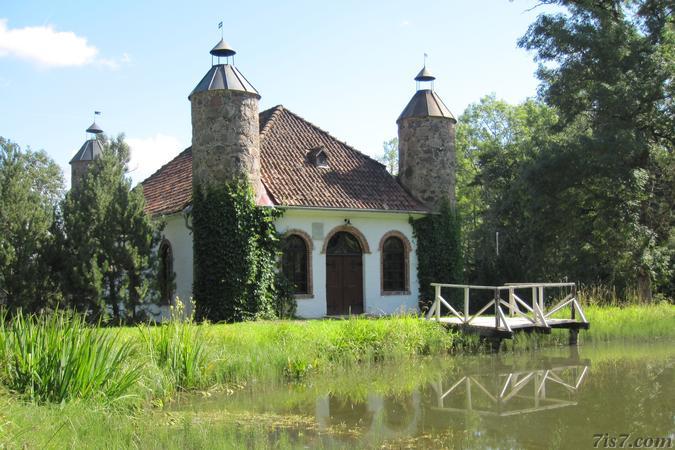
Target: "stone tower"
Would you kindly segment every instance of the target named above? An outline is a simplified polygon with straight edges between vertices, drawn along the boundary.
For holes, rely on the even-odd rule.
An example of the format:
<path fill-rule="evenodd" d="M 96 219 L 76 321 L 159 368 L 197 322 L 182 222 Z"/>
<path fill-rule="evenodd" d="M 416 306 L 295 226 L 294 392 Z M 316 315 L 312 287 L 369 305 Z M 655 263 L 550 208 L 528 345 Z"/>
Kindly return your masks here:
<path fill-rule="evenodd" d="M 96 137 L 104 131 L 94 122 L 86 131 L 88 134 L 88 138 L 70 162 L 71 168 L 71 189 L 77 187 L 86 173 L 92 161 L 100 156 L 102 152 L 102 146 Z"/>
<path fill-rule="evenodd" d="M 244 177 L 249 181 L 257 197 L 262 191 L 260 171 L 259 110 L 258 102 L 260 97 L 257 91 L 230 61 L 236 52 L 222 39 L 209 53 L 218 60 L 197 85 L 190 95 L 192 124 L 192 155 L 193 185 L 194 189 L 214 183 L 220 183 Z M 226 64 L 220 64 L 220 57 L 225 57 Z"/>
<path fill-rule="evenodd" d="M 398 128 L 399 158 L 399 181 L 409 192 L 432 210 L 437 209 L 443 198 L 447 198 L 451 205 L 455 204 L 456 157 L 455 152 L 455 131 L 456 119 L 433 89 L 434 78 L 424 66 L 415 78 L 418 89 L 397 120 Z M 422 83 L 430 83 L 427 88 L 421 89 Z"/>

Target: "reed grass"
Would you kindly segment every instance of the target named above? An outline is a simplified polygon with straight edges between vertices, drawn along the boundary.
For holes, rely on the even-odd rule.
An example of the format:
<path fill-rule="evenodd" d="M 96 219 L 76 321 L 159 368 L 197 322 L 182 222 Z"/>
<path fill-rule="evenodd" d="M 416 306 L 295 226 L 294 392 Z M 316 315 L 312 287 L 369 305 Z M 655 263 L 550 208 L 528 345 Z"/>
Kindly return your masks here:
<path fill-rule="evenodd" d="M 675 305 L 665 302 L 638 305 L 634 304 L 624 304 L 624 306 L 602 306 L 597 302 L 593 302 L 582 307 L 587 319 L 590 323 L 590 329 L 579 331 L 579 345 L 594 345 L 607 342 L 626 341 L 636 342 L 666 340 L 675 340 Z M 530 334 L 520 333 L 515 335 L 514 339 L 505 341 L 506 350 L 529 350 L 547 346 L 568 345 L 568 330 L 553 330 L 551 334 Z"/>
<path fill-rule="evenodd" d="M 9 321 L 5 312 L 0 312 L 0 381 L 10 390 L 33 401 L 59 403 L 74 399 L 98 399 L 107 404 L 128 397 L 130 389 L 141 377 L 141 365 L 133 362 L 136 356 L 134 343 L 117 343 L 115 331 L 95 328 L 87 325 L 81 316 L 63 312 L 43 316 L 25 315 L 19 311 Z"/>
<path fill-rule="evenodd" d="M 183 308 L 179 306 L 171 309 L 171 318 L 166 322 L 157 326 L 150 326 L 146 325 L 139 327 L 139 332 L 145 345 L 145 349 L 150 359 L 150 364 L 155 366 L 165 374 L 163 392 L 171 392 L 177 389 L 196 389 L 204 387 L 206 367 L 209 356 L 209 339 L 205 334 L 208 324 L 200 325 L 195 324 L 192 316 L 185 316 Z"/>
<path fill-rule="evenodd" d="M 4 316 L 0 320 L 0 383 L 19 395 L 38 402 L 59 402 L 95 397 L 109 403 L 133 394 L 143 400 L 163 401 L 172 397 L 177 390 L 206 390 L 261 381 L 282 383 L 303 380 L 314 375 L 391 362 L 415 361 L 421 357 L 482 351 L 478 338 L 450 332 L 434 321 L 425 321 L 414 315 L 380 318 L 354 317 L 342 320 L 266 321 L 231 324 L 198 324 L 177 310 L 170 321 L 161 325 L 144 325 L 134 328 L 103 328 L 87 326 L 80 317 L 65 313 L 41 317 L 18 315 L 10 320 Z M 650 340 L 675 338 L 675 307 L 667 302 L 648 306 L 613 307 L 589 305 L 584 308 L 592 329 L 580 333 L 580 344 L 620 340 Z M 517 335 L 513 342 L 506 341 L 507 349 L 526 349 L 567 344 L 567 331 L 555 331 L 550 335 Z"/>
<path fill-rule="evenodd" d="M 384 361 L 398 361 L 423 356 L 444 354 L 454 347 L 461 336 L 446 331 L 443 327 L 435 323 L 423 321 L 412 315 L 381 319 L 371 319 L 356 317 L 344 320 L 261 322 L 211 326 L 209 332 L 215 351 L 211 372 L 214 379 L 221 383 L 241 383 L 253 380 L 300 380 L 311 374 L 341 368 L 380 363 Z"/>

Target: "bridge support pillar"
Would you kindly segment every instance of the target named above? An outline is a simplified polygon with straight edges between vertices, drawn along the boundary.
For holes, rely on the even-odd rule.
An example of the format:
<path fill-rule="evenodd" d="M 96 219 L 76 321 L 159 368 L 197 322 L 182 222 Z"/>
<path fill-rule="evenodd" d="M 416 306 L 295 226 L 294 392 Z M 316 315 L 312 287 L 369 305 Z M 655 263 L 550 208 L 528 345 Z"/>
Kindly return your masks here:
<path fill-rule="evenodd" d="M 577 329 L 569 329 L 569 345 L 572 346 L 576 346 L 578 343 L 578 338 L 579 330 Z"/>
<path fill-rule="evenodd" d="M 491 336 L 481 336 L 480 340 L 485 344 L 489 345 L 492 352 L 493 353 L 499 353 L 501 346 L 502 338 Z"/>

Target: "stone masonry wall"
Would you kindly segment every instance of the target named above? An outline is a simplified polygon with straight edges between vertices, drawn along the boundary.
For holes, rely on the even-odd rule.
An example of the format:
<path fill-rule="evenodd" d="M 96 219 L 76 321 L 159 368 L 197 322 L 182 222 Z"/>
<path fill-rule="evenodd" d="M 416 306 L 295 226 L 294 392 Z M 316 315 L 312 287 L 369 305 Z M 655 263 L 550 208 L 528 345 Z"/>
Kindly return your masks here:
<path fill-rule="evenodd" d="M 77 186 L 80 182 L 87 172 L 90 161 L 76 161 L 71 164 L 71 189 Z"/>
<path fill-rule="evenodd" d="M 399 179 L 403 186 L 409 190 L 413 196 L 420 200 L 432 209 L 436 209 L 439 205 L 442 198 L 447 197 L 454 206 L 455 201 L 456 165 L 455 142 L 455 124 L 451 119 L 439 117 L 412 117 L 401 120 L 398 125 L 399 153 Z"/>
<path fill-rule="evenodd" d="M 195 93 L 191 99 L 192 121 L 192 131 L 193 183 L 195 187 L 207 183 L 217 183 L 238 178 L 243 175 L 247 177 L 254 189 L 256 196 L 261 192 L 259 127 L 258 95 L 249 93 L 225 90 L 215 90 Z"/>

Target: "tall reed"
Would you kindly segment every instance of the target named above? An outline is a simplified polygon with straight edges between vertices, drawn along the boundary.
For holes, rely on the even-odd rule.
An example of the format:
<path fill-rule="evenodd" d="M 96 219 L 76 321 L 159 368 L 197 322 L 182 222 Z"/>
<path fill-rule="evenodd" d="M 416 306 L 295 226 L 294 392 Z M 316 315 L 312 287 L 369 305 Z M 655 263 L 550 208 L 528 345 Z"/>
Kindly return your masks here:
<path fill-rule="evenodd" d="M 70 312 L 57 312 L 50 315 L 25 315 L 20 311 L 10 318 L 4 310 L 0 314 L 0 381 L 10 389 L 36 402 L 62 402 L 74 399 L 99 399 L 108 404 L 129 396 L 129 390 L 140 378 L 141 366 L 131 364 L 135 351 L 134 344 L 128 341 L 118 342 L 116 332 L 88 326 L 82 317 Z"/>
<path fill-rule="evenodd" d="M 154 326 L 145 325 L 138 328 L 146 345 L 149 356 L 157 367 L 164 372 L 172 386 L 163 386 L 167 388 L 191 389 L 205 387 L 205 373 L 208 360 L 207 348 L 209 339 L 205 334 L 207 324 L 196 325 L 192 316 L 185 314 L 182 302 L 178 301 L 171 309 L 171 316 L 169 320 L 160 325 Z"/>

